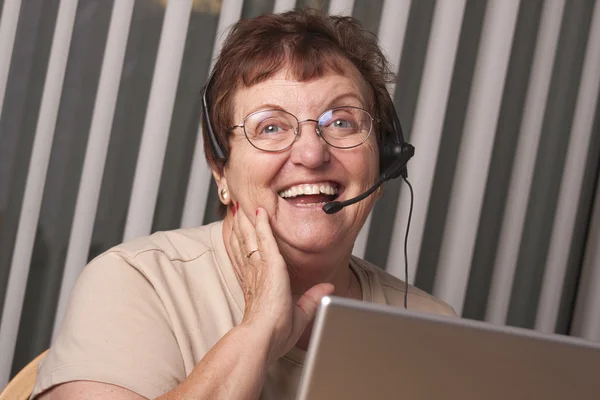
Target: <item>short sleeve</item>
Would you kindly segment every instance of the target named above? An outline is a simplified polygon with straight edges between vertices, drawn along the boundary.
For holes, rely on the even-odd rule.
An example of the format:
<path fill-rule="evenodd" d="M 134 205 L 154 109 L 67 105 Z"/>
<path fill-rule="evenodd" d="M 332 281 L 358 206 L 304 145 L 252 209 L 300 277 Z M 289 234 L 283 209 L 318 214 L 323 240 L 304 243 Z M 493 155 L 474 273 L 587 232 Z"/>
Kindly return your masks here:
<path fill-rule="evenodd" d="M 71 296 L 68 309 L 58 335 L 47 356 L 39 366 L 34 396 L 56 385 L 70 381 L 85 380 L 114 384 L 128 389 L 148 398 L 155 398 L 177 386 L 185 377 L 185 369 L 180 350 L 165 309 L 154 287 L 135 266 L 134 262 L 119 252 L 113 251 L 96 258 L 84 269 L 77 282 Z"/>

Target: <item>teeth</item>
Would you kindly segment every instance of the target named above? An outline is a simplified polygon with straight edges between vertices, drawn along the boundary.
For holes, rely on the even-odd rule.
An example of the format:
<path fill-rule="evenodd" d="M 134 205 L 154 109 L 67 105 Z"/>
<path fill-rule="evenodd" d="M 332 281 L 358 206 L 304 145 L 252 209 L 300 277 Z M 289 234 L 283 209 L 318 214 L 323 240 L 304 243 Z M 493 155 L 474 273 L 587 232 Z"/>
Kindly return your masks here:
<path fill-rule="evenodd" d="M 338 193 L 338 188 L 329 184 L 303 184 L 301 185 L 297 185 L 282 191 L 278 194 L 283 198 L 287 198 L 296 197 L 302 195 L 321 194 L 334 195 Z"/>

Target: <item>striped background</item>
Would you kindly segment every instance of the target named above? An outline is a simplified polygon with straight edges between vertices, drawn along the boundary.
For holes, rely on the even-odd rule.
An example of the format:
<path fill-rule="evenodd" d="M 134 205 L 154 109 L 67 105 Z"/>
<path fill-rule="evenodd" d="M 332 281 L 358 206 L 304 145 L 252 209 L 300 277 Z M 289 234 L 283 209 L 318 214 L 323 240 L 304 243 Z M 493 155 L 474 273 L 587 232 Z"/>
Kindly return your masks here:
<path fill-rule="evenodd" d="M 0 0 L 0 387 L 32 357 L 48 347 L 76 277 L 87 260 L 123 240 L 157 231 L 215 221 L 216 192 L 201 151 L 196 100 L 227 27 L 241 17 L 313 4 L 331 13 L 353 14 L 377 34 L 398 74 L 397 84 L 391 88 L 408 139 L 418 150 L 408 168 L 417 195 L 409 243 L 410 281 L 449 302 L 463 317 L 600 340 L 600 102 L 600 0 L 252 0 Z M 407 190 L 397 181 L 389 183 L 356 244 L 355 252 L 400 277 L 404 276 L 402 247 L 408 207 Z"/>

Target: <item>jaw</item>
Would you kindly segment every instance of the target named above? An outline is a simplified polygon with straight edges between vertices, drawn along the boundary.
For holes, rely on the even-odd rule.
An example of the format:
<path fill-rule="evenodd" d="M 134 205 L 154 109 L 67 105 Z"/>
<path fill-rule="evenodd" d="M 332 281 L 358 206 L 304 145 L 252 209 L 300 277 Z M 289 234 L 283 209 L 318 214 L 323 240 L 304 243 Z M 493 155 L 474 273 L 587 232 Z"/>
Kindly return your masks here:
<path fill-rule="evenodd" d="M 368 199 L 332 215 L 327 214 L 321 209 L 325 202 L 316 202 L 299 205 L 282 198 L 278 194 L 271 218 L 271 226 L 280 252 L 286 262 L 295 293 L 302 293 L 313 285 L 319 282 L 331 282 L 342 270 L 348 266 L 355 240 L 372 204 Z M 350 196 L 347 192 L 346 195 L 337 197 L 340 201 Z"/>
<path fill-rule="evenodd" d="M 328 236 L 314 240 L 315 236 L 305 229 L 298 229 L 291 233 L 287 231 L 275 233 L 275 238 L 280 252 L 285 261 L 292 282 L 300 285 L 304 282 L 312 284 L 329 281 L 339 269 L 348 265 L 352 249 L 352 243 L 348 243 L 344 236 L 330 231 Z"/>
<path fill-rule="evenodd" d="M 326 202 L 306 203 L 298 204 L 279 198 L 277 205 L 277 210 L 272 221 L 273 230 L 280 243 L 286 245 L 289 249 L 304 253 L 308 256 L 330 252 L 338 252 L 342 249 L 338 246 L 348 240 L 350 235 L 344 231 L 345 222 L 347 217 L 344 212 L 333 215 L 327 214 L 321 209 Z M 300 253 L 295 255 L 299 257 Z"/>

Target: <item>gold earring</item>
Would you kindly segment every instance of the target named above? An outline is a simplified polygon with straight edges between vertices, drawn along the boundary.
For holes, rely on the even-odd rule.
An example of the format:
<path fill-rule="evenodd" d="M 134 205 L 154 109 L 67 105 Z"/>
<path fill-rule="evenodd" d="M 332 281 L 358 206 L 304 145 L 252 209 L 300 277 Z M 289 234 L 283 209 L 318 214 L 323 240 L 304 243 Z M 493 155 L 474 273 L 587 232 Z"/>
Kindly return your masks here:
<path fill-rule="evenodd" d="M 223 200 L 227 200 L 228 198 L 228 190 L 226 188 L 222 188 L 224 189 L 221 189 L 220 193 Z"/>

